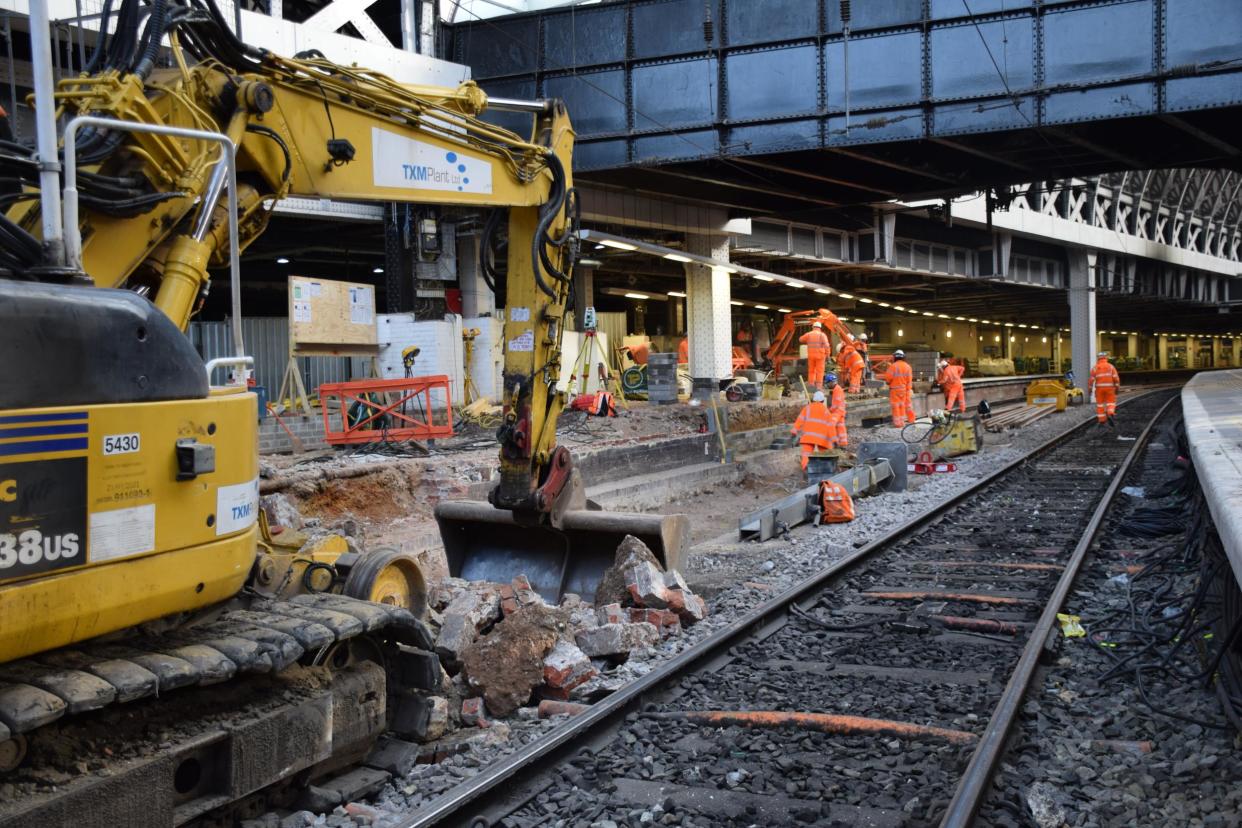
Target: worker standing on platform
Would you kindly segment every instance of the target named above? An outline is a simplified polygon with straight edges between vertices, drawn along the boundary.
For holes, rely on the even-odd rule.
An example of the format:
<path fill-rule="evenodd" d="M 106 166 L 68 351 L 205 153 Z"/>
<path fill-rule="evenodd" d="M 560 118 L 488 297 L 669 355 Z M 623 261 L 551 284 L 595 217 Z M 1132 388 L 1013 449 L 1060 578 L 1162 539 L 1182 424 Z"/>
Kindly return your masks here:
<path fill-rule="evenodd" d="M 821 387 L 826 360 L 831 352 L 831 343 L 829 337 L 823 332 L 821 323 L 817 321 L 813 323 L 811 331 L 801 336 L 799 342 L 807 346 L 807 357 L 808 361 L 807 384 L 813 387 Z"/>
<path fill-rule="evenodd" d="M 829 373 L 824 376 L 826 392 L 829 397 L 828 409 L 830 426 L 829 431 L 829 436 L 833 443 L 833 447 L 848 447 L 848 436 L 846 426 L 846 399 L 844 390 L 839 385 L 835 374 Z"/>
<path fill-rule="evenodd" d="M 801 468 L 807 469 L 809 455 L 814 451 L 832 447 L 833 443 L 832 435 L 835 429 L 830 419 L 830 414 L 825 402 L 825 394 L 821 391 L 815 391 L 811 402 L 804 406 L 793 425 L 791 432 L 797 437 L 801 447 Z"/>
<path fill-rule="evenodd" d="M 850 393 L 859 393 L 861 389 L 861 384 L 864 368 L 864 359 L 851 343 L 842 341 L 837 358 L 837 362 L 843 382 L 848 382 Z"/>
<path fill-rule="evenodd" d="M 678 362 L 681 364 L 688 364 L 688 337 L 682 337 L 678 347 Z"/>
<path fill-rule="evenodd" d="M 893 427 L 901 428 L 916 419 L 911 400 L 912 386 L 912 369 L 905 359 L 904 351 L 900 349 L 894 352 L 892 361 L 885 376 L 885 380 L 889 386 L 889 394 L 892 422 Z"/>
<path fill-rule="evenodd" d="M 946 411 L 951 411 L 956 400 L 961 412 L 965 414 L 966 408 L 962 378 L 965 366 L 953 365 L 942 359 L 938 364 L 939 370 L 937 377 L 937 381 L 940 385 L 945 395 L 945 405 Z"/>
<path fill-rule="evenodd" d="M 1090 372 L 1088 392 L 1094 392 L 1098 424 L 1107 424 L 1115 428 L 1116 395 L 1120 387 L 1120 377 L 1115 367 L 1108 362 L 1108 353 L 1102 350 L 1098 355 L 1097 362 Z"/>

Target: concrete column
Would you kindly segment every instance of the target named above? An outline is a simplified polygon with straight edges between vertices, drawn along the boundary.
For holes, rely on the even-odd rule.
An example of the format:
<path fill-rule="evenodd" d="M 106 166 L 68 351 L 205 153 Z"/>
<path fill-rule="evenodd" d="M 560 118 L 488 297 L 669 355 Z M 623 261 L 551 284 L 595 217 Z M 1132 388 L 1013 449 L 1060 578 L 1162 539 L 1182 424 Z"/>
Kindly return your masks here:
<path fill-rule="evenodd" d="M 1222 340 L 1217 337 L 1213 337 L 1212 342 L 1212 368 L 1220 367 L 1222 362 Z"/>
<path fill-rule="evenodd" d="M 573 272 L 576 309 L 575 316 L 576 330 L 581 331 L 585 329 L 584 317 L 586 308 L 594 305 L 593 283 L 594 267 L 577 266 Z M 613 343 L 609 343 L 609 347 L 615 347 Z"/>
<path fill-rule="evenodd" d="M 1168 351 L 1168 337 L 1162 334 L 1157 336 L 1157 342 L 1156 365 L 1157 370 L 1166 370 L 1169 368 Z"/>
<path fill-rule="evenodd" d="M 1136 358 L 1139 356 L 1138 351 L 1138 345 L 1139 341 L 1137 335 L 1128 335 L 1127 340 L 1127 344 L 1128 356 L 1132 358 Z"/>
<path fill-rule="evenodd" d="M 732 377 L 731 342 L 731 287 L 728 272 L 721 267 L 710 267 L 690 262 L 686 266 L 686 290 L 687 324 L 689 344 L 689 368 L 696 396 L 705 396 L 718 390 L 720 380 Z M 723 235 L 687 234 L 687 251 L 705 257 L 728 264 L 728 237 Z"/>
<path fill-rule="evenodd" d="M 1185 367 L 1189 368 L 1193 368 L 1197 367 L 1197 356 L 1195 352 L 1195 340 L 1191 337 L 1186 337 L 1185 342 Z"/>
<path fill-rule="evenodd" d="M 462 294 L 462 311 L 464 317 L 471 318 L 494 314 L 496 307 L 496 297 L 482 277 L 479 262 L 479 237 L 475 235 L 466 235 L 458 234 L 456 240 L 456 249 L 459 283 Z"/>
<path fill-rule="evenodd" d="M 1072 249 L 1068 251 L 1069 271 L 1069 291 L 1072 368 L 1076 384 L 1085 389 L 1098 348 L 1097 343 L 1095 277 L 1095 253 L 1083 250 Z"/>
<path fill-rule="evenodd" d="M 1231 357 L 1230 366 L 1237 369 L 1242 363 L 1242 338 L 1236 336 L 1232 339 L 1231 348 Z"/>

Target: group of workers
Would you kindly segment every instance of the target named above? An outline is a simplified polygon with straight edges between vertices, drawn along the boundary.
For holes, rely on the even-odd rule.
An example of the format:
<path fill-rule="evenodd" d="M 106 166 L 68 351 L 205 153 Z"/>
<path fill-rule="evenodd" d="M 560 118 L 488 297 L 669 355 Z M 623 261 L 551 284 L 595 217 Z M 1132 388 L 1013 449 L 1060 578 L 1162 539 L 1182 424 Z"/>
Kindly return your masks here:
<path fill-rule="evenodd" d="M 867 335 L 863 333 L 852 341 L 843 341 L 839 344 L 836 357 L 837 371 L 843 383 L 848 384 L 850 393 L 859 393 L 866 366 L 866 356 L 868 345 Z M 807 382 L 809 386 L 818 388 L 823 385 L 826 364 L 832 353 L 831 339 L 824 331 L 821 322 L 816 321 L 808 332 L 799 338 L 799 342 L 807 347 Z"/>

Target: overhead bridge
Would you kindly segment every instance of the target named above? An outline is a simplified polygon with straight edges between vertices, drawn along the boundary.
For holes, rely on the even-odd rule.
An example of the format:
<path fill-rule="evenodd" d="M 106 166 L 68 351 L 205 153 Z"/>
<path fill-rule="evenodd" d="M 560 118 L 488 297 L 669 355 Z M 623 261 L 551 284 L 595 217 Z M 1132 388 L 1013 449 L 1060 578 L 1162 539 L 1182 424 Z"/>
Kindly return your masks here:
<path fill-rule="evenodd" d="M 1168 167 L 1210 166 L 1242 169 L 1236 124 L 1242 121 L 1242 8 L 1238 0 L 893 0 L 853 3 L 835 0 L 625 0 L 481 20 L 464 20 L 450 29 L 452 59 L 469 65 L 488 93 L 512 98 L 555 97 L 566 99 L 578 133 L 576 167 L 585 178 L 773 212 L 814 211 L 896 197 L 931 196 L 1009 183 Z"/>

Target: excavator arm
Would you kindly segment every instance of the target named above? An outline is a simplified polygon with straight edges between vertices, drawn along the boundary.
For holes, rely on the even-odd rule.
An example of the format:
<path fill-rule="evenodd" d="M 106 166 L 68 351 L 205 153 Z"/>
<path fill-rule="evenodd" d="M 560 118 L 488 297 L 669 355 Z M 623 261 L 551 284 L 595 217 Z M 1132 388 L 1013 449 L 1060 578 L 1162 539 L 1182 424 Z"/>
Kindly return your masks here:
<path fill-rule="evenodd" d="M 826 308 L 785 314 L 783 323 L 764 355 L 773 369 L 779 373 L 785 362 L 798 360 L 798 336 L 808 330 L 815 322 L 819 322 L 842 342 L 853 345 L 855 337 L 846 325 L 831 311 Z"/>
<path fill-rule="evenodd" d="M 481 120 L 489 99 L 472 81 L 450 88 L 409 86 L 361 68 L 339 66 L 314 53 L 288 59 L 241 44 L 213 17 L 214 5 L 191 1 L 161 3 L 175 68 L 159 69 L 105 52 L 101 70 L 61 81 L 56 97 L 62 115 L 87 114 L 134 123 L 174 126 L 224 133 L 237 148 L 239 246 L 243 249 L 265 230 L 274 203 L 289 195 L 359 201 L 407 202 L 492 211 L 484 243 L 486 275 L 506 282 L 504 423 L 500 431 L 500 482 L 491 499 L 498 507 L 545 516 L 568 480 L 568 455 L 555 447 L 555 429 L 564 398 L 555 391 L 576 234 L 571 162 L 575 133 L 560 101 L 531 102 L 523 107 L 533 114 L 533 133 L 526 138 Z M 183 331 L 212 286 L 207 267 L 226 265 L 229 246 L 227 214 L 222 196 L 223 170 L 218 145 L 157 134 L 87 128 L 79 138 L 81 217 L 81 277 L 99 287 L 125 287 L 147 295 Z M 3 229 L 38 249 L 39 213 L 36 176 L 24 177 L 25 196 L 8 210 Z M 505 263 L 491 261 L 507 216 L 508 252 Z M 38 274 L 42 259 L 28 256 L 13 269 L 30 278 Z"/>

